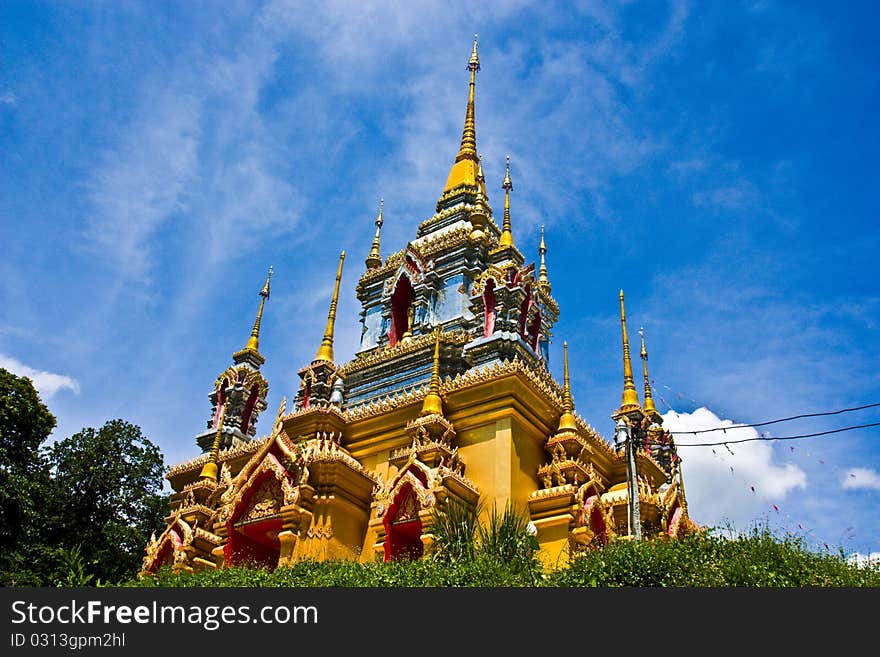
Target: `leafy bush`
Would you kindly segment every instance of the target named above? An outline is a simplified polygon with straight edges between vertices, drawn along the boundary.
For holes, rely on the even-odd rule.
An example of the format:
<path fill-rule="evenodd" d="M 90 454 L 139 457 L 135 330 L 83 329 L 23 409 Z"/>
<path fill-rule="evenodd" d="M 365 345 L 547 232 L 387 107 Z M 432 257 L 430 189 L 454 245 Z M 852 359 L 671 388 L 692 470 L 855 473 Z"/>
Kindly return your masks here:
<path fill-rule="evenodd" d="M 502 512 L 498 512 L 497 505 L 492 506 L 486 525 L 478 525 L 477 529 L 480 553 L 510 565 L 514 569 L 527 575 L 531 584 L 536 585 L 536 577 L 541 569 L 541 563 L 537 555 L 539 545 L 534 535 L 529 532 L 529 516 L 522 510 L 517 509 L 508 502 Z"/>
<path fill-rule="evenodd" d="M 476 555 L 474 559 L 448 563 L 428 559 L 412 561 L 358 563 L 347 561 L 333 561 L 325 562 L 305 561 L 270 572 L 265 569 L 235 567 L 176 575 L 167 567 L 162 567 L 154 578 L 147 578 L 131 584 L 135 586 L 186 587 L 376 587 L 403 588 L 440 587 L 521 587 L 531 585 L 522 574 L 507 565 Z"/>
<path fill-rule="evenodd" d="M 711 531 L 689 535 L 678 540 L 628 541 L 614 541 L 605 548 L 575 557 L 567 566 L 552 573 L 546 583 L 551 586 L 640 587 L 848 587 L 880 586 L 880 566 L 860 568 L 849 563 L 843 553 L 815 553 L 807 549 L 802 538 L 788 535 L 781 539 L 774 537 L 767 527 L 758 527 L 731 540 Z"/>
<path fill-rule="evenodd" d="M 534 550 L 523 548 L 522 535 L 529 536 L 525 525 L 519 522 L 514 511 L 490 513 L 486 527 L 474 531 L 480 535 L 471 557 L 392 562 L 302 562 L 273 571 L 235 567 L 177 575 L 162 567 L 157 576 L 128 584 L 135 586 L 188 587 L 521 587 L 542 586 L 567 587 L 880 587 L 880 564 L 860 567 L 850 563 L 843 552 L 810 552 L 800 537 L 775 538 L 767 528 L 757 528 L 732 539 L 711 531 L 690 535 L 678 540 L 614 541 L 604 548 L 583 552 L 544 576 L 534 562 Z"/>
<path fill-rule="evenodd" d="M 441 509 L 435 506 L 432 510 L 433 558 L 437 561 L 449 563 L 465 560 L 472 560 L 475 555 L 475 539 L 478 525 L 479 506 L 473 508 L 453 498 L 448 498 Z"/>

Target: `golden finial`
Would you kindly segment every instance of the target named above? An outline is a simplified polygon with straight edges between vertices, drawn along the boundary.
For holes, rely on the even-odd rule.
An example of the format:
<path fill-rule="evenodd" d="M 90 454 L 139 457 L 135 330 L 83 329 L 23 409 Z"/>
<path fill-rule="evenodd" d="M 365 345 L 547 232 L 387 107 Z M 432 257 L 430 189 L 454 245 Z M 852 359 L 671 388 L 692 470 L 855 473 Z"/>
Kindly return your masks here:
<path fill-rule="evenodd" d="M 270 265 L 265 283 L 259 294 L 262 297 L 254 325 L 249 339 L 246 345 L 245 350 L 253 351 L 258 353 L 258 343 L 262 317 L 265 301 L 270 297 L 270 280 L 273 273 L 273 267 Z"/>
<path fill-rule="evenodd" d="M 505 191 L 505 196 L 502 233 L 499 240 L 499 248 L 513 247 L 514 245 L 511 229 L 510 210 L 510 192 L 513 187 L 510 175 L 510 156 L 506 155 L 506 169 L 502 187 Z"/>
<path fill-rule="evenodd" d="M 480 66 L 477 48 L 478 34 L 475 33 L 473 47 L 470 59 L 467 68 L 470 70 L 480 70 Z"/>
<path fill-rule="evenodd" d="M 643 408 L 645 413 L 654 416 L 658 415 L 652 396 L 652 391 L 649 378 L 647 361 L 648 355 L 646 348 L 644 332 L 644 328 L 642 327 L 638 330 L 641 338 L 641 347 L 640 356 L 643 362 L 644 382 L 644 406 Z"/>
<path fill-rule="evenodd" d="M 434 414 L 438 414 L 442 415 L 443 410 L 442 405 L 442 400 L 440 396 L 440 358 L 439 354 L 440 334 L 440 327 L 438 326 L 436 330 L 435 339 L 435 344 L 431 377 L 428 392 L 424 400 L 422 410 L 419 416 L 425 416 Z"/>
<path fill-rule="evenodd" d="M 330 306 L 327 324 L 322 342 L 317 352 L 315 360 L 318 361 L 322 360 L 332 362 L 334 358 L 333 351 L 333 337 L 339 288 L 342 274 L 343 263 L 346 251 L 342 250 L 340 257 L 333 295 Z"/>
<path fill-rule="evenodd" d="M 547 292 L 550 292 L 551 288 L 548 277 L 545 259 L 545 255 L 547 250 L 544 237 L 544 227 L 542 224 L 541 229 L 541 237 L 539 245 L 540 260 L 539 275 L 538 282 L 540 286 L 545 288 Z"/>
<path fill-rule="evenodd" d="M 634 383 L 630 358 L 630 353 L 626 325 L 624 301 L 624 291 L 621 289 L 619 294 L 624 358 L 624 387 L 620 411 L 625 412 L 639 408 L 639 402 Z"/>
<path fill-rule="evenodd" d="M 461 184 L 475 185 L 478 173 L 479 163 L 476 147 L 474 102 L 475 90 L 475 73 L 480 70 L 480 65 L 477 50 L 477 37 L 475 33 L 473 50 L 467 67 L 470 72 L 469 90 L 466 113 L 460 148 L 451 171 L 444 191 L 448 190 Z"/>
<path fill-rule="evenodd" d="M 383 224 L 383 215 L 384 199 L 380 199 L 380 204 L 378 216 L 375 222 L 376 228 L 375 235 L 370 252 L 365 262 L 368 269 L 374 269 L 380 267 L 382 262 L 380 251 L 380 230 Z"/>
<path fill-rule="evenodd" d="M 567 342 L 563 342 L 564 352 L 564 376 L 563 399 L 563 412 L 559 420 L 558 431 L 577 430 L 577 426 L 575 418 L 573 414 L 573 403 L 570 386 L 568 358 L 567 346 Z"/>
<path fill-rule="evenodd" d="M 480 65 L 477 50 L 477 36 L 475 33 L 472 53 L 467 67 L 470 72 L 469 92 L 467 105 L 465 122 L 462 137 L 460 151 L 456 158 L 456 162 L 466 159 L 476 159 L 477 155 L 475 133 L 475 114 L 474 110 L 475 82 L 475 78 L 476 72 L 480 70 Z"/>

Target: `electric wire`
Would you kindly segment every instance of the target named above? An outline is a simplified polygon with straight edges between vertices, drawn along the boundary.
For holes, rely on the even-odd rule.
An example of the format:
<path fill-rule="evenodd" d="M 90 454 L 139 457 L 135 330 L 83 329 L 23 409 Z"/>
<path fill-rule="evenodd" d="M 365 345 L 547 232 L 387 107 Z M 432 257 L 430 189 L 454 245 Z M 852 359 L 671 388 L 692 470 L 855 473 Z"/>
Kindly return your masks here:
<path fill-rule="evenodd" d="M 867 405 L 841 409 L 833 411 L 804 414 L 756 423 L 741 423 L 729 426 L 689 431 L 675 431 L 669 432 L 673 435 L 690 435 L 741 428 L 758 427 L 805 418 L 828 416 L 863 410 L 871 408 L 880 407 L 880 403 L 873 403 Z"/>
<path fill-rule="evenodd" d="M 722 441 L 710 443 L 693 443 L 689 444 L 683 443 L 676 443 L 676 447 L 694 447 L 717 446 L 756 441 L 766 441 L 791 440 L 814 437 L 839 433 L 852 430 L 880 426 L 880 422 L 851 426 L 838 429 L 808 434 L 803 434 L 791 436 L 782 436 L 756 437 Z"/>

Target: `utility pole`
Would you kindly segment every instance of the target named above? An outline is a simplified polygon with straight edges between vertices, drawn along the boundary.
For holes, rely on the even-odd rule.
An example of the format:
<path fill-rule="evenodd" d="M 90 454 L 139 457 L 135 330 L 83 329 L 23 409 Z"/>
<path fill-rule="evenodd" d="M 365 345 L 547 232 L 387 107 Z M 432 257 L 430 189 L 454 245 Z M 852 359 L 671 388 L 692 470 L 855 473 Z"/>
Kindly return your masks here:
<path fill-rule="evenodd" d="M 642 537 L 640 514 L 639 489 L 637 467 L 637 447 L 632 425 L 621 416 L 616 423 L 616 435 L 618 444 L 624 443 L 627 472 L 627 492 L 628 512 L 627 516 L 628 528 L 628 534 L 640 541 Z"/>

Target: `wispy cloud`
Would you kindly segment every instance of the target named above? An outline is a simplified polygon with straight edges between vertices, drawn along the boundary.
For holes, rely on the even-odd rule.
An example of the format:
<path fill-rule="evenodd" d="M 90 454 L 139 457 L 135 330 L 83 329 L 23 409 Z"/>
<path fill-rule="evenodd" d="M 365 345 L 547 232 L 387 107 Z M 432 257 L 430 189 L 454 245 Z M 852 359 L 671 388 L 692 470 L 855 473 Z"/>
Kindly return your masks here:
<path fill-rule="evenodd" d="M 293 12 L 281 12 L 274 3 L 263 8 L 233 52 L 187 50 L 174 63 L 171 78 L 145 79 L 132 121 L 120 127 L 86 183 L 95 211 L 90 219 L 87 235 L 105 256 L 114 262 L 119 276 L 149 287 L 157 258 L 156 245 L 162 231 L 184 238 L 194 249 L 188 255 L 213 262 L 244 255 L 271 231 L 277 236 L 295 229 L 298 205 L 292 184 L 286 179 L 278 148 L 259 107 L 264 86 L 278 55 L 279 44 L 290 35 Z"/>
<path fill-rule="evenodd" d="M 75 393 L 80 393 L 80 383 L 75 379 L 68 376 L 36 369 L 29 366 L 12 357 L 0 353 L 0 367 L 20 376 L 29 378 L 45 400 L 51 399 L 59 391 L 67 389 Z"/>
<path fill-rule="evenodd" d="M 760 201 L 760 195 L 754 184 L 747 180 L 740 180 L 709 190 L 702 190 L 694 193 L 692 198 L 694 205 L 700 207 L 731 210 L 744 210 L 754 206 Z"/>
<path fill-rule="evenodd" d="M 880 490 L 880 473 L 874 470 L 867 468 L 852 468 L 846 472 L 842 479 L 841 484 L 844 489 L 857 489 Z"/>
<path fill-rule="evenodd" d="M 187 210 L 187 198 L 197 173 L 200 106 L 192 95 L 152 90 L 144 95 L 141 114 L 123 130 L 117 143 L 105 150 L 87 185 L 95 211 L 90 218 L 87 234 L 103 256 L 113 262 L 119 275 L 127 280 L 148 276 L 152 264 L 151 241 L 157 231 L 176 214 Z"/>

